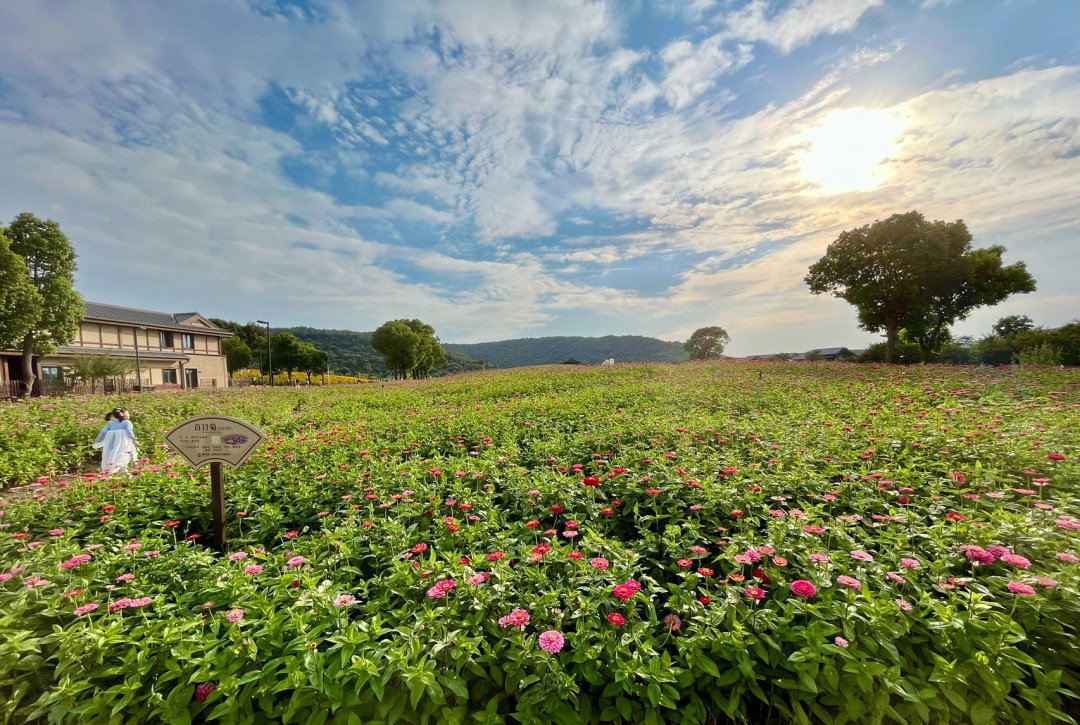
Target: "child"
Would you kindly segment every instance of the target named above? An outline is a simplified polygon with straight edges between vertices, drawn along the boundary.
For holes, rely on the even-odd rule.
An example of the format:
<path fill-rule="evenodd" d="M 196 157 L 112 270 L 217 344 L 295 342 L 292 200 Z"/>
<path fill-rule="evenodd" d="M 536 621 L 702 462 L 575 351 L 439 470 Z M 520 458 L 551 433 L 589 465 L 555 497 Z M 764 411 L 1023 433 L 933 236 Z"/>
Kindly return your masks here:
<path fill-rule="evenodd" d="M 101 430 L 93 447 L 102 449 L 101 471 L 107 473 L 126 472 L 128 467 L 136 459 L 136 440 L 128 411 L 121 408 L 117 408 L 105 415 L 106 424 Z"/>

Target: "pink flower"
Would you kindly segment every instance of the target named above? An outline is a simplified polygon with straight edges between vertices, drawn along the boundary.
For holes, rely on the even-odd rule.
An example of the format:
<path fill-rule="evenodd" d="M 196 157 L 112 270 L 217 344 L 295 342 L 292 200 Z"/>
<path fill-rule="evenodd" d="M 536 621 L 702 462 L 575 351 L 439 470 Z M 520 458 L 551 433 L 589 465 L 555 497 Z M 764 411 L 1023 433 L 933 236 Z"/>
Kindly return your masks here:
<path fill-rule="evenodd" d="M 338 608 L 346 607 L 356 602 L 356 600 L 353 595 L 345 593 L 338 596 L 334 601 L 334 606 Z"/>
<path fill-rule="evenodd" d="M 79 554 L 60 564 L 62 569 L 72 569 L 91 560 L 91 555 L 87 554 Z"/>
<path fill-rule="evenodd" d="M 1080 563 L 1080 558 L 1070 553 L 1064 552 L 1060 552 L 1055 555 L 1057 559 L 1063 562 L 1073 564 Z"/>
<path fill-rule="evenodd" d="M 625 621 L 624 617 L 620 613 L 612 612 L 607 617 L 608 621 L 616 627 L 620 627 L 624 625 Z"/>
<path fill-rule="evenodd" d="M 799 579 L 791 583 L 791 591 L 800 597 L 809 598 L 815 596 L 817 592 L 816 588 L 811 581 Z"/>
<path fill-rule="evenodd" d="M 859 550 L 855 550 L 850 552 L 851 558 L 861 561 L 866 562 L 873 562 L 874 560 L 873 556 L 868 553 L 864 551 Z"/>
<path fill-rule="evenodd" d="M 38 576 L 32 576 L 24 580 L 25 587 L 29 589 L 46 586 L 50 584 L 49 581 Z"/>
<path fill-rule="evenodd" d="M 253 564 L 245 567 L 244 573 L 249 576 L 253 576 L 262 573 L 263 569 L 263 565 Z"/>
<path fill-rule="evenodd" d="M 61 536 L 65 533 L 65 530 L 61 528 L 56 528 L 58 529 L 53 529 L 48 532 L 50 536 L 56 537 Z"/>
<path fill-rule="evenodd" d="M 685 559 L 679 559 L 676 563 L 681 567 L 689 567 L 693 564 L 692 560 L 683 558 Z"/>
<path fill-rule="evenodd" d="M 305 557 L 301 556 L 294 556 L 287 560 L 287 566 L 294 568 L 299 567 L 307 561 Z"/>
<path fill-rule="evenodd" d="M 861 589 L 862 585 L 858 579 L 845 575 L 842 575 L 837 578 L 837 582 L 842 585 L 853 590 L 857 590 Z"/>
<path fill-rule="evenodd" d="M 1030 565 L 1030 561 L 1025 557 L 1010 553 L 1000 557 L 1000 560 L 1005 563 L 1022 569 L 1027 569 Z"/>
<path fill-rule="evenodd" d="M 815 525 L 807 525 L 802 528 L 805 532 L 813 534 L 820 534 L 824 532 L 824 530 L 822 527 Z"/>
<path fill-rule="evenodd" d="M 91 602 L 81 606 L 77 608 L 73 613 L 77 616 L 82 616 L 94 611 L 99 608 L 99 604 Z"/>
<path fill-rule="evenodd" d="M 848 640 L 842 637 L 838 636 L 834 639 L 834 643 L 838 646 L 844 648 L 848 648 L 849 644 Z"/>
<path fill-rule="evenodd" d="M 523 609 L 514 609 L 510 614 L 500 618 L 498 621 L 499 626 L 504 628 L 511 627 L 515 627 L 522 630 L 530 621 L 530 615 L 528 611 Z"/>
<path fill-rule="evenodd" d="M 919 561 L 914 559 L 906 558 L 901 559 L 901 566 L 905 568 L 912 569 L 917 569 L 921 566 Z"/>
<path fill-rule="evenodd" d="M 245 552 L 242 551 L 231 554 L 229 557 L 229 561 L 232 562 L 239 561 L 245 559 L 249 555 Z"/>
<path fill-rule="evenodd" d="M 670 631 L 678 631 L 681 627 L 681 618 L 677 614 L 671 613 L 665 616 L 664 620 Z"/>
<path fill-rule="evenodd" d="M 907 611 L 911 611 L 913 607 L 910 603 L 903 599 L 897 598 L 895 602 L 902 610 Z"/>
<path fill-rule="evenodd" d="M 552 654 L 558 653 L 563 649 L 564 643 L 564 639 L 562 634 L 555 630 L 549 630 L 542 633 L 539 637 L 538 641 L 541 648 Z"/>
<path fill-rule="evenodd" d="M 245 614 L 244 610 L 240 608 L 235 608 L 228 611 L 226 615 L 227 620 L 232 623 L 239 623 L 243 618 Z"/>
<path fill-rule="evenodd" d="M 160 550 L 152 550 L 144 552 L 144 557 L 149 558 L 159 557 L 161 553 Z"/>
<path fill-rule="evenodd" d="M 126 573 L 117 577 L 116 582 L 121 583 L 132 581 L 136 576 L 132 573 Z"/>
<path fill-rule="evenodd" d="M 786 567 L 788 563 L 787 559 L 783 557 L 777 556 L 773 557 L 772 561 L 775 566 L 782 567 Z"/>
<path fill-rule="evenodd" d="M 490 579 L 490 574 L 487 572 L 482 572 L 474 575 L 468 581 L 469 585 L 473 586 L 477 586 L 484 583 Z"/>
<path fill-rule="evenodd" d="M 131 606 L 133 600 L 129 598 L 124 598 L 110 603 L 108 607 L 109 612 L 125 609 Z"/>
<path fill-rule="evenodd" d="M 829 558 L 827 555 L 820 553 L 810 553 L 809 558 L 812 562 L 824 564 L 829 562 Z"/>
<path fill-rule="evenodd" d="M 963 546 L 961 549 L 968 559 L 974 563 L 985 565 L 994 564 L 995 558 L 992 553 L 978 546 Z"/>
<path fill-rule="evenodd" d="M 615 597 L 624 600 L 628 600 L 633 597 L 634 591 L 625 584 L 619 584 L 614 587 L 613 592 Z"/>
<path fill-rule="evenodd" d="M 1016 581 L 1010 581 L 1007 586 L 1010 592 L 1022 596 L 1032 596 L 1035 594 L 1035 590 L 1030 585 Z"/>
<path fill-rule="evenodd" d="M 136 542 L 128 545 L 123 548 L 123 551 L 128 552 L 140 550 L 143 544 Z"/>
<path fill-rule="evenodd" d="M 746 595 L 754 599 L 759 601 L 764 599 L 766 595 L 764 591 L 757 587 L 750 587 L 745 590 Z"/>
<path fill-rule="evenodd" d="M 1057 582 L 1053 579 L 1044 577 L 1038 579 L 1038 584 L 1045 588 L 1053 588 L 1057 586 Z"/>
<path fill-rule="evenodd" d="M 906 584 L 906 579 L 898 574 L 894 572 L 887 572 L 887 576 L 891 579 L 901 584 Z"/>
<path fill-rule="evenodd" d="M 131 600 L 130 607 L 135 608 L 140 608 L 144 606 L 149 605 L 152 601 L 152 597 L 142 597 Z"/>
<path fill-rule="evenodd" d="M 204 702 L 216 688 L 216 684 L 209 682 L 205 682 L 198 686 L 195 691 L 195 699 L 200 702 Z"/>
<path fill-rule="evenodd" d="M 591 560 L 590 563 L 593 568 L 603 571 L 609 568 L 609 561 L 605 558 L 599 557 Z"/>

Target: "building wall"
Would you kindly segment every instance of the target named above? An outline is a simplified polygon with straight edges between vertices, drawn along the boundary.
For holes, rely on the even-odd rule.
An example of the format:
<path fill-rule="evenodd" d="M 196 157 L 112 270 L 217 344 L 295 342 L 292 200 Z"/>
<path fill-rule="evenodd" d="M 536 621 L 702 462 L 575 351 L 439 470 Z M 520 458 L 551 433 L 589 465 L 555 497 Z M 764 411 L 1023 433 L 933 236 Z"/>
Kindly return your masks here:
<path fill-rule="evenodd" d="M 84 320 L 81 324 L 78 336 L 71 344 L 83 347 L 99 348 L 104 352 L 111 350 L 133 351 L 137 347 L 140 352 L 169 352 L 186 355 L 189 361 L 168 361 L 145 359 L 141 361 L 141 383 L 158 387 L 171 387 L 171 383 L 164 383 L 164 370 L 169 369 L 176 371 L 176 387 L 186 387 L 184 369 L 197 370 L 199 387 L 228 387 L 228 376 L 226 359 L 221 352 L 221 338 L 217 336 L 171 330 L 163 330 Z M 41 363 L 46 366 L 64 365 L 64 355 L 51 355 Z M 126 377 L 135 379 L 134 371 Z"/>

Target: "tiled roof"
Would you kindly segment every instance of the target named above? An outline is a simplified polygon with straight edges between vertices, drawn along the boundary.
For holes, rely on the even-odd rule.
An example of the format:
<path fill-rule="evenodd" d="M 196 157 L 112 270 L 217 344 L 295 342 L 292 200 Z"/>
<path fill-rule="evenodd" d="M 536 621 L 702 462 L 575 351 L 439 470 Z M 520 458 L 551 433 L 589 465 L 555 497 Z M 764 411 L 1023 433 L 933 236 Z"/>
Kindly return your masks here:
<path fill-rule="evenodd" d="M 178 320 L 189 319 L 199 313 L 185 313 L 173 314 L 112 305 L 85 301 L 86 318 L 121 323 L 143 325 L 152 327 L 187 331 L 224 336 L 231 336 L 230 332 L 214 327 L 210 328 L 201 326 L 179 324 Z"/>
<path fill-rule="evenodd" d="M 75 346 L 58 346 L 55 354 L 82 356 L 105 355 L 112 357 L 136 358 L 135 349 L 123 349 Z M 138 358 L 149 360 L 188 360 L 188 354 L 178 353 L 140 350 Z"/>

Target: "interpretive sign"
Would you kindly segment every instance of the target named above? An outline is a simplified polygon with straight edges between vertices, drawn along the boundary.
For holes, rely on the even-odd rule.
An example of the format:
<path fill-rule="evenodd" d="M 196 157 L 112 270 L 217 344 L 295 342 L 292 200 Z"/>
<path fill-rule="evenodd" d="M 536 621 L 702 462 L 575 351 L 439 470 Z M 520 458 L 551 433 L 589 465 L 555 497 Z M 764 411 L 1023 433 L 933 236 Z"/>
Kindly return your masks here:
<path fill-rule="evenodd" d="M 226 524 L 223 463 L 238 468 L 265 438 L 265 434 L 257 428 L 237 419 L 219 416 L 204 416 L 183 422 L 168 432 L 165 437 L 170 446 L 197 468 L 210 463 L 213 524 L 213 545 L 221 551 L 226 549 Z"/>
<path fill-rule="evenodd" d="M 207 463 L 226 463 L 236 469 L 265 438 L 264 434 L 257 428 L 237 419 L 219 416 L 204 416 L 186 421 L 175 427 L 166 434 L 165 438 L 169 445 L 194 466 L 200 467 Z"/>

